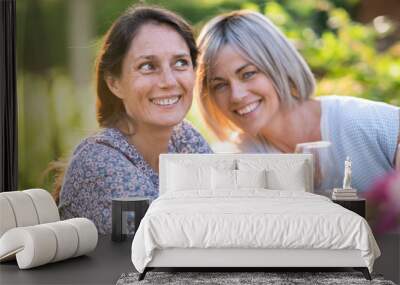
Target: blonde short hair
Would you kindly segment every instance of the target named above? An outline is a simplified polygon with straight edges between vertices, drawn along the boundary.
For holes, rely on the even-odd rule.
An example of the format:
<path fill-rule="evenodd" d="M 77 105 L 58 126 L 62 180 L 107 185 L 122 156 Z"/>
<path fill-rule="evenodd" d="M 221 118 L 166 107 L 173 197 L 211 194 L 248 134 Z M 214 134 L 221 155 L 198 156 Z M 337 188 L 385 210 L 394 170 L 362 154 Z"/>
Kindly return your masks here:
<path fill-rule="evenodd" d="M 273 23 L 261 14 L 251 11 L 242 10 L 216 16 L 203 27 L 197 40 L 199 55 L 195 91 L 201 113 L 207 125 L 220 140 L 227 140 L 230 133 L 239 130 L 217 107 L 209 88 L 211 71 L 221 48 L 226 45 L 230 45 L 256 66 L 262 72 L 271 79 L 282 106 L 290 106 L 295 102 L 302 102 L 310 97 L 314 93 L 315 85 L 315 80 L 310 68 L 295 48 Z"/>

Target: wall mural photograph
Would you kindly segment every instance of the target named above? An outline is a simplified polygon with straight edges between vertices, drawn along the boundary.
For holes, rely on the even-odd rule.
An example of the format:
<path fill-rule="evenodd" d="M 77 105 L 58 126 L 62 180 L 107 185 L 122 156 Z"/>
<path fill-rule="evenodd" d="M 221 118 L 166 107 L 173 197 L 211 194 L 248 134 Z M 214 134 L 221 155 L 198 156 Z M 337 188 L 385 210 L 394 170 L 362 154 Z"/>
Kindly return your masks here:
<path fill-rule="evenodd" d="M 399 284 L 400 277 L 400 2 L 368 0 L 146 0 L 2 0 L 1 5 L 1 125 L 0 270 L 6 284 L 40 284 L 46 281 L 63 283 L 136 284 L 181 284 L 193 281 L 209 284 L 243 283 L 310 282 L 362 284 L 367 279 L 383 284 Z"/>

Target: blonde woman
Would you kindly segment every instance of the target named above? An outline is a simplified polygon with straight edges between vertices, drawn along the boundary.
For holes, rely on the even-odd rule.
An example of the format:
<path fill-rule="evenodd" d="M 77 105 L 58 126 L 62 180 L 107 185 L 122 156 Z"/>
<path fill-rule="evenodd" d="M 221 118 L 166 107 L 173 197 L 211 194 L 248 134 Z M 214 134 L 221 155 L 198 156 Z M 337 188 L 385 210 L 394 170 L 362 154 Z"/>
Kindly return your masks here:
<path fill-rule="evenodd" d="M 294 153 L 297 144 L 324 140 L 332 142 L 333 157 L 337 162 L 334 173 L 343 174 L 343 162 L 349 155 L 353 162 L 353 182 L 352 186 L 362 191 L 366 190 L 374 179 L 395 167 L 395 163 L 399 164 L 399 149 L 400 108 L 383 103 L 357 98 L 341 96 L 325 96 L 318 99 L 312 98 L 315 87 L 315 79 L 308 65 L 294 47 L 272 22 L 259 13 L 248 11 L 238 11 L 218 16 L 208 22 L 202 30 L 197 41 L 200 55 L 195 88 L 201 111 L 206 123 L 215 135 L 222 141 L 228 140 L 231 133 L 240 132 L 239 138 L 235 143 L 241 151 L 254 153 L 271 152 Z M 343 181 L 343 176 L 337 178 Z"/>

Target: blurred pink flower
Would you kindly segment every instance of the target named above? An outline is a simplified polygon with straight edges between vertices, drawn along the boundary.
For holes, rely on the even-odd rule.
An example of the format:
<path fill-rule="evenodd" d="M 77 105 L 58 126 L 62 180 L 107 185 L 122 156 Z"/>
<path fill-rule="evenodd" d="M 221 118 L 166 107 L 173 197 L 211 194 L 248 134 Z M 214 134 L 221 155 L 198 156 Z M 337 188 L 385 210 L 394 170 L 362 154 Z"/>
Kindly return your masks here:
<path fill-rule="evenodd" d="M 365 192 L 363 196 L 367 199 L 369 208 L 373 211 L 372 221 L 371 222 L 374 232 L 381 234 L 385 232 L 400 228 L 400 171 L 394 171 L 377 180 L 367 192 Z"/>

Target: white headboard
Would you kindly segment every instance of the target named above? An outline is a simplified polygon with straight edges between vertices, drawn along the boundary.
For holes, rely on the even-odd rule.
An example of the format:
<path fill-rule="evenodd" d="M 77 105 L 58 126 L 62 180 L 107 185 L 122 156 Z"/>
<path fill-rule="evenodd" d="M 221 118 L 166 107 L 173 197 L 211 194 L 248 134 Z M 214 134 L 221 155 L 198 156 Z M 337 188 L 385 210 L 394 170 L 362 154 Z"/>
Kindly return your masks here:
<path fill-rule="evenodd" d="M 307 167 L 305 172 L 306 190 L 308 192 L 313 192 L 313 159 L 312 154 L 161 154 L 159 161 L 159 189 L 160 195 L 166 192 L 166 188 L 168 177 L 167 171 L 170 163 L 184 164 L 190 167 L 190 165 L 197 166 L 201 165 L 204 166 L 214 166 L 222 163 L 228 165 L 231 161 L 232 169 L 237 169 L 237 162 L 240 161 L 264 161 L 269 164 L 287 163 L 294 162 L 304 162 Z"/>

